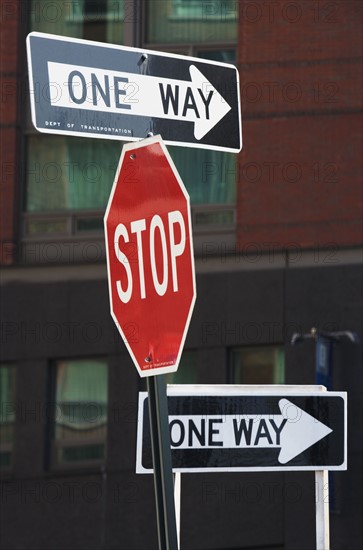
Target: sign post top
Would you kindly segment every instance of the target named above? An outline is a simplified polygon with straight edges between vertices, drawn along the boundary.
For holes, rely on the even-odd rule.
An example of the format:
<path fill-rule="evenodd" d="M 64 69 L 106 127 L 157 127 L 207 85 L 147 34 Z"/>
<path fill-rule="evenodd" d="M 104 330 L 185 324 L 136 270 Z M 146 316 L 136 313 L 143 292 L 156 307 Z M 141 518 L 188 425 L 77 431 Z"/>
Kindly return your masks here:
<path fill-rule="evenodd" d="M 149 134 L 160 134 L 167 144 L 237 152 L 242 148 L 239 78 L 235 65 L 139 48 L 133 48 L 35 32 L 27 36 L 27 46 L 31 97 L 32 119 L 34 126 L 42 132 L 134 141 L 145 138 Z"/>

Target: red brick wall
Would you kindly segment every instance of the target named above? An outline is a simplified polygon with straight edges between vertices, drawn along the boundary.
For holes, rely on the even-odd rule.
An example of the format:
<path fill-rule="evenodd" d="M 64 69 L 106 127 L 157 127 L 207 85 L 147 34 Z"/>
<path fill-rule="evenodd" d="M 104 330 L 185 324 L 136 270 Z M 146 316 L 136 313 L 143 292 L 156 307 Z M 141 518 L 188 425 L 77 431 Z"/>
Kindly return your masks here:
<path fill-rule="evenodd" d="M 241 0 L 239 4 L 239 68 L 240 72 L 244 146 L 239 158 L 237 201 L 238 205 L 238 243 L 244 246 L 253 241 L 263 247 L 265 243 L 275 243 L 276 248 L 289 247 L 293 243 L 303 247 L 361 245 L 363 241 L 362 228 L 362 78 L 362 2 L 354 0 L 317 1 L 294 0 Z"/>
<path fill-rule="evenodd" d="M 17 223 L 15 218 L 17 181 L 16 172 L 16 166 L 18 155 L 17 101 L 19 81 L 18 66 L 18 50 L 19 26 L 21 19 L 18 9 L 18 1 L 14 0 L 10 1 L 1 2 L 0 32 L 1 36 L 0 55 L 1 62 L 0 67 L 1 86 L 0 93 L 0 121 L 1 129 L 0 154 L 0 264 L 13 264 L 14 256 Z"/>

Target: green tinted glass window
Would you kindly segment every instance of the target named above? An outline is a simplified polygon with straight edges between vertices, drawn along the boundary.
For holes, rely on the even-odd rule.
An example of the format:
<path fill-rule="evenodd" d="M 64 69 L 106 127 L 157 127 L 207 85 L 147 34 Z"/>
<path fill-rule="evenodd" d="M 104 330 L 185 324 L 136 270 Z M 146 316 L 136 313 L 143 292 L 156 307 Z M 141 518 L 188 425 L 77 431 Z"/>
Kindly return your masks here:
<path fill-rule="evenodd" d="M 57 136 L 31 135 L 28 140 L 27 181 L 27 196 L 26 211 L 31 212 L 39 212 L 55 210 L 99 209 L 104 209 L 107 203 L 120 155 L 122 146 L 118 141 Z"/>
<path fill-rule="evenodd" d="M 31 31 L 35 31 L 103 42 L 118 43 L 122 43 L 124 26 L 125 10 L 124 0 L 72 0 L 68 1 L 58 0 L 32 0 L 29 10 L 30 16 L 30 25 Z"/>
<path fill-rule="evenodd" d="M 14 440 L 16 412 L 15 393 L 15 384 L 16 368 L 12 365 L 0 365 L 0 468 L 7 468 L 11 467 Z"/>
<path fill-rule="evenodd" d="M 107 429 L 107 387 L 108 381 L 106 361 L 88 359 L 90 360 L 64 361 L 57 363 L 55 371 L 55 397 L 53 443 L 53 464 L 57 465 L 87 461 L 88 462 L 104 460 Z"/>
<path fill-rule="evenodd" d="M 148 10 L 146 39 L 148 43 L 186 43 L 190 42 L 221 43 L 232 43 L 237 41 L 238 2 L 229 0 L 221 2 L 216 0 L 205 2 L 198 0 L 153 0 L 146 3 Z"/>
<path fill-rule="evenodd" d="M 179 173 L 188 191 L 192 204 L 231 204 L 235 203 L 236 188 L 235 184 L 236 178 L 236 156 L 232 153 L 227 153 L 203 149 L 196 149 L 184 147 L 170 147 L 168 148 Z"/>

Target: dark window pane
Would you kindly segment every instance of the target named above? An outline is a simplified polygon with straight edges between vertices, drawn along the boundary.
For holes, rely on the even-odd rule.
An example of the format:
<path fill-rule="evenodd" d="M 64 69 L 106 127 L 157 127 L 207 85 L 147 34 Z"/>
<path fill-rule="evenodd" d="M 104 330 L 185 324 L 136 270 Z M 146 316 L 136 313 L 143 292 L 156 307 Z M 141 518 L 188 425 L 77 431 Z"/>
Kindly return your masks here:
<path fill-rule="evenodd" d="M 284 373 L 284 352 L 282 347 L 278 346 L 267 346 L 263 347 L 256 347 L 240 348 L 232 350 L 232 383 L 239 384 L 283 384 L 285 376 Z"/>
<path fill-rule="evenodd" d="M 171 373 L 166 375 L 166 380 L 167 384 L 194 384 L 198 383 L 198 355 L 197 351 L 185 351 L 182 355 L 178 369 L 175 373 Z"/>
<path fill-rule="evenodd" d="M 81 447 L 63 447 L 59 454 L 58 459 L 61 462 L 68 462 L 90 460 L 101 460 L 105 458 L 105 452 L 104 443 L 99 445 L 85 445 Z"/>
<path fill-rule="evenodd" d="M 29 10 L 30 16 L 30 26 L 31 30 L 41 32 L 104 42 L 108 42 L 121 44 L 123 41 L 123 34 L 125 13 L 124 6 L 124 0 L 82 0 L 72 1 L 54 0 L 50 2 L 47 0 L 32 0 Z"/>
<path fill-rule="evenodd" d="M 12 454 L 14 441 L 15 427 L 15 405 L 15 384 L 16 368 L 12 365 L 1 365 L 0 368 L 0 449 L 0 468 L 7 468 L 11 466 Z"/>
<path fill-rule="evenodd" d="M 91 217 L 89 218 L 81 218 L 77 219 L 76 224 L 76 232 L 79 233 L 95 232 L 99 232 L 103 231 L 103 218 L 99 217 Z"/>

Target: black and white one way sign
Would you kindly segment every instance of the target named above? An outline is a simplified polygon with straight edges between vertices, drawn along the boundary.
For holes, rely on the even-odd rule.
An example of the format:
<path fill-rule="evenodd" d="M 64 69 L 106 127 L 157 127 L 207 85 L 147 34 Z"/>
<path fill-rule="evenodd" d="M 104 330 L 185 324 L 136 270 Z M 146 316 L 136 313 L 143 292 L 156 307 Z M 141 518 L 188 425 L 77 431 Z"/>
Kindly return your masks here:
<path fill-rule="evenodd" d="M 27 47 L 33 124 L 41 132 L 126 140 L 131 141 L 145 138 L 149 134 L 160 134 L 166 143 L 170 144 L 238 152 L 242 146 L 238 71 L 233 65 L 173 54 L 106 44 L 34 32 L 27 36 Z"/>
<path fill-rule="evenodd" d="M 346 394 L 342 392 L 327 392 L 292 390 L 287 387 L 283 391 L 269 390 L 247 390 L 237 386 L 223 386 L 217 389 L 211 386 L 170 386 L 168 390 L 168 406 L 173 470 L 183 472 L 288 470 L 346 470 Z M 152 472 L 152 463 L 147 400 L 147 393 L 140 393 L 137 453 L 137 473 Z"/>

